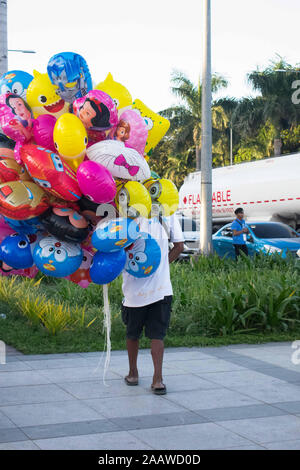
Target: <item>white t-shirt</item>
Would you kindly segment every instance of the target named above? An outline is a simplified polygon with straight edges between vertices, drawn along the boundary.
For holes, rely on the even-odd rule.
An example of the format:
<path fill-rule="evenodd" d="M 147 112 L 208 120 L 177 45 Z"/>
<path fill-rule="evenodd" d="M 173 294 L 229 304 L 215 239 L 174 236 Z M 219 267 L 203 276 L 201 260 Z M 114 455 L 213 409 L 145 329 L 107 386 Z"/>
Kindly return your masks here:
<path fill-rule="evenodd" d="M 169 245 L 168 236 L 167 232 L 157 217 L 149 219 L 140 217 L 137 221 L 139 224 L 141 232 L 148 232 L 156 241 L 159 245 L 161 250 L 161 261 L 159 266 L 153 274 L 145 278 L 138 278 L 133 276 L 125 271 L 123 271 L 123 283 L 122 288 L 124 296 L 123 305 L 129 307 L 139 307 L 151 304 L 160 300 L 166 296 L 173 295 L 172 285 L 170 278 L 169 259 L 168 261 Z M 167 226 L 171 242 L 184 242 L 184 237 L 179 222 L 175 215 L 163 218 L 163 222 Z"/>

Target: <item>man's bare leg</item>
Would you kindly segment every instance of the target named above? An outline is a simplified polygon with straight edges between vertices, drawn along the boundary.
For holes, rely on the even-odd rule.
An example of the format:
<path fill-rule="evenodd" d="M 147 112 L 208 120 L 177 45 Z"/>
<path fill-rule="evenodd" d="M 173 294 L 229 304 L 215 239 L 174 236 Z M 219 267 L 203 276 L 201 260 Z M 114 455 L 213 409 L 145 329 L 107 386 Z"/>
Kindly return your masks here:
<path fill-rule="evenodd" d="M 127 339 L 127 347 L 129 363 L 129 373 L 125 378 L 127 382 L 135 384 L 138 382 L 138 376 L 137 361 L 139 346 L 139 340 L 137 339 L 138 340 Z"/>
<path fill-rule="evenodd" d="M 163 388 L 164 386 L 163 384 L 162 369 L 164 350 L 164 343 L 162 340 L 152 339 L 151 342 L 151 352 L 154 368 L 154 372 L 152 386 L 154 388 Z"/>

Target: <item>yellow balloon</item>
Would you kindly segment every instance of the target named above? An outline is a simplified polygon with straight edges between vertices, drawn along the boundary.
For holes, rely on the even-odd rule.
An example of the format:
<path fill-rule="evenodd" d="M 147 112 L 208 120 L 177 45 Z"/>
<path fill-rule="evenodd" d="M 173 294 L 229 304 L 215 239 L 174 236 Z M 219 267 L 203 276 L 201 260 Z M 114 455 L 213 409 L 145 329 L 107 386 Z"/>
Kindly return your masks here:
<path fill-rule="evenodd" d="M 62 99 L 56 93 L 56 89 L 51 82 L 49 77 L 47 73 L 42 74 L 35 70 L 34 69 L 33 74 L 34 78 L 29 85 L 27 91 L 26 96 L 26 100 L 33 112 L 35 118 L 43 114 L 48 114 L 52 115 L 57 118 L 68 111 L 69 107 L 69 103 L 66 102 Z"/>
<path fill-rule="evenodd" d="M 163 216 L 169 216 L 176 212 L 179 204 L 179 196 L 178 191 L 174 183 L 170 180 L 163 178 L 159 179 L 151 178 L 143 182 L 150 195 L 152 202 L 152 216 L 162 215 Z"/>
<path fill-rule="evenodd" d="M 140 183 L 136 181 L 129 181 L 125 183 L 123 182 L 117 184 L 117 191 L 115 199 L 116 206 L 118 210 L 120 215 L 124 217 L 135 218 L 141 216 L 147 218 L 151 212 L 151 198 L 146 188 Z"/>
<path fill-rule="evenodd" d="M 145 153 L 150 157 L 155 147 L 164 136 L 168 130 L 170 126 L 169 120 L 165 118 L 154 112 L 138 99 L 136 99 L 132 105 L 132 109 L 137 110 L 144 119 L 148 130 L 148 136 L 145 148 Z"/>
<path fill-rule="evenodd" d="M 83 161 L 88 140 L 86 129 L 81 121 L 75 114 L 65 113 L 56 121 L 53 133 L 53 138 L 55 147 L 60 156 L 76 171 L 82 161 Z"/>
<path fill-rule="evenodd" d="M 109 73 L 104 81 L 97 84 L 95 88 L 104 92 L 108 94 L 115 102 L 116 106 L 118 110 L 130 106 L 132 103 L 132 99 L 131 95 L 125 86 L 115 81 L 114 81 L 113 77 L 111 73 Z"/>

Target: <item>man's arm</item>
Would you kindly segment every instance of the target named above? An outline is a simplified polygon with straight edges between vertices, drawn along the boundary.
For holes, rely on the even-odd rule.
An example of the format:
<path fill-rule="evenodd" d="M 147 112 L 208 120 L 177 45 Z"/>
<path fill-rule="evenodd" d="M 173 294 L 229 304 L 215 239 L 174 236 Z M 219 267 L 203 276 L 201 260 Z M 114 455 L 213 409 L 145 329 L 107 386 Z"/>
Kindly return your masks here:
<path fill-rule="evenodd" d="M 174 242 L 173 245 L 174 245 L 172 249 L 169 252 L 169 263 L 171 263 L 177 259 L 181 252 L 183 252 L 184 248 L 184 243 L 182 242 Z"/>

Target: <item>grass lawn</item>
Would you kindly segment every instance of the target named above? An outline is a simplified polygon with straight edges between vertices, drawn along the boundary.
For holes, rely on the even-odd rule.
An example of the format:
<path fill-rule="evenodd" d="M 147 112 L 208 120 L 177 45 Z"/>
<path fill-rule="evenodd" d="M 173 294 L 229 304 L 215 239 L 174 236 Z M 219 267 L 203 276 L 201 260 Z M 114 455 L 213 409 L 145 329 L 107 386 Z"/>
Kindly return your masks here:
<path fill-rule="evenodd" d="M 234 262 L 211 257 L 201 259 L 196 263 L 176 263 L 170 266 L 174 292 L 172 319 L 165 342 L 166 347 L 219 346 L 223 345 L 247 343 L 260 343 L 272 341 L 292 341 L 300 338 L 300 281 L 298 264 L 292 260 L 285 261 L 278 258 L 261 257 L 253 261 L 247 259 Z M 66 280 L 39 277 L 38 282 L 19 279 L 0 278 L 0 314 L 4 314 L 5 318 L 0 318 L 0 340 L 26 354 L 58 353 L 98 351 L 105 350 L 105 333 L 103 329 L 103 304 L 102 287 L 92 284 L 87 289 L 83 289 Z M 125 349 L 125 328 L 120 317 L 120 307 L 122 299 L 121 278 L 117 278 L 109 287 L 112 324 L 111 341 L 113 350 Z M 141 348 L 149 347 L 149 341 L 142 337 Z"/>

